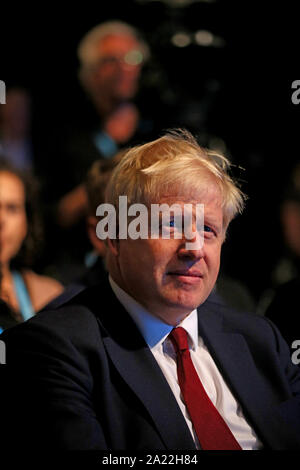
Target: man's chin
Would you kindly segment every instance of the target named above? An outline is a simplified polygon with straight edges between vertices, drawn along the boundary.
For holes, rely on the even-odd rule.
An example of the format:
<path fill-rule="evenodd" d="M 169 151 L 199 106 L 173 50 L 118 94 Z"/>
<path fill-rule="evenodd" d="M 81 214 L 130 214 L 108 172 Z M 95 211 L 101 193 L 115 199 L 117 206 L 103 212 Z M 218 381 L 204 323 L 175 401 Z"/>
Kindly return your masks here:
<path fill-rule="evenodd" d="M 201 292 L 201 294 L 189 295 L 183 295 L 175 300 L 174 303 L 179 309 L 183 309 L 187 311 L 192 311 L 197 308 L 202 304 L 205 302 L 209 295 L 209 292 Z M 185 294 L 189 294 L 186 291 Z"/>
<path fill-rule="evenodd" d="M 185 316 L 190 313 L 198 307 L 204 300 L 202 302 L 202 298 L 186 299 L 170 298 L 166 298 L 164 303 L 166 307 L 166 310 L 170 310 L 168 311 L 173 312 L 176 314 L 180 314 Z"/>

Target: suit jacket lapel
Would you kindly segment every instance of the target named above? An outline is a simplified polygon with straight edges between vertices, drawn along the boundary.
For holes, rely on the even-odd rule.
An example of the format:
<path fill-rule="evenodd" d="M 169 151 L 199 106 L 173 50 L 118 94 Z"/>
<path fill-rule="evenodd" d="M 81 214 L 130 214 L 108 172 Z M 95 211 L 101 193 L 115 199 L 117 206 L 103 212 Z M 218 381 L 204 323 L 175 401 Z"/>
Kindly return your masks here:
<path fill-rule="evenodd" d="M 163 374 L 151 352 L 130 316 L 112 293 L 110 286 L 101 287 L 101 296 L 104 304 L 109 306 L 106 312 L 97 315 L 100 326 L 103 332 L 105 347 L 109 356 L 119 373 L 147 409 L 167 449 L 195 449 L 195 445 L 184 418 L 173 394 Z M 93 309 L 95 312 L 95 301 Z"/>
<path fill-rule="evenodd" d="M 198 318 L 199 332 L 233 394 L 240 404 L 246 418 L 264 444 L 274 449 L 286 449 L 287 443 L 298 442 L 291 431 L 277 413 L 278 403 L 272 384 L 259 371 L 243 335 L 233 330 L 226 320 L 226 316 L 215 312 L 207 302 L 198 309 Z"/>

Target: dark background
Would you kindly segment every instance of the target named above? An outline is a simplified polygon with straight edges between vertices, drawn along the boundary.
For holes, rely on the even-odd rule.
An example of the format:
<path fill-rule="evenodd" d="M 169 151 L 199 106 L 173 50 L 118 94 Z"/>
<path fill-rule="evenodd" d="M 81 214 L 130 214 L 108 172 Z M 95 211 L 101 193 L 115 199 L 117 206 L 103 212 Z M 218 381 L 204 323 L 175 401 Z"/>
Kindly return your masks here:
<path fill-rule="evenodd" d="M 76 114 L 84 113 L 83 95 L 77 80 L 76 46 L 84 33 L 93 26 L 108 19 L 119 19 L 127 21 L 139 29 L 150 46 L 152 54 L 151 61 L 145 72 L 143 103 L 147 112 L 157 118 L 161 127 L 184 126 L 196 133 L 201 143 L 208 145 L 221 141 L 225 146 L 225 154 L 237 165 L 241 165 L 245 170 L 234 169 L 236 176 L 243 180 L 243 189 L 249 197 L 244 215 L 233 222 L 224 248 L 223 261 L 224 270 L 230 275 L 246 283 L 257 300 L 270 283 L 271 272 L 284 249 L 278 216 L 278 207 L 290 169 L 300 159 L 299 152 L 298 129 L 300 107 L 291 103 L 291 84 L 298 76 L 300 40 L 297 31 L 297 16 L 292 4 L 280 2 L 275 6 L 267 2 L 241 1 L 213 1 L 175 2 L 126 0 L 122 2 L 113 1 L 75 4 L 46 2 L 33 8 L 27 3 L 21 7 L 16 3 L 1 8 L 0 47 L 0 78 L 8 85 L 22 85 L 29 89 L 33 98 L 33 127 L 40 144 L 55 135 Z M 199 29 L 208 30 L 224 40 L 224 47 L 202 47 L 195 44 L 180 48 L 173 45 L 171 39 L 176 32 L 185 30 L 191 36 Z M 43 167 L 43 156 L 38 164 Z"/>

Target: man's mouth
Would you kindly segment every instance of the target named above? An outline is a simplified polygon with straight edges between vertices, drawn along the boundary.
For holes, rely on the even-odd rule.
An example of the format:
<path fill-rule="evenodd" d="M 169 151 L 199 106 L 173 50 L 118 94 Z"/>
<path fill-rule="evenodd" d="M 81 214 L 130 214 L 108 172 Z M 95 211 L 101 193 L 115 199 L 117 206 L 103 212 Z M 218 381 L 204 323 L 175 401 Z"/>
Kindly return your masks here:
<path fill-rule="evenodd" d="M 203 275 L 200 271 L 194 270 L 174 270 L 176 271 L 171 271 L 167 273 L 170 275 L 184 276 L 191 277 L 198 277 L 202 278 L 203 276 Z"/>
<path fill-rule="evenodd" d="M 168 275 L 172 276 L 178 280 L 179 281 L 186 283 L 190 283 L 190 284 L 199 282 L 199 280 L 203 278 L 203 274 L 200 271 L 196 270 L 173 270 L 175 271 L 170 271 L 169 270 Z"/>

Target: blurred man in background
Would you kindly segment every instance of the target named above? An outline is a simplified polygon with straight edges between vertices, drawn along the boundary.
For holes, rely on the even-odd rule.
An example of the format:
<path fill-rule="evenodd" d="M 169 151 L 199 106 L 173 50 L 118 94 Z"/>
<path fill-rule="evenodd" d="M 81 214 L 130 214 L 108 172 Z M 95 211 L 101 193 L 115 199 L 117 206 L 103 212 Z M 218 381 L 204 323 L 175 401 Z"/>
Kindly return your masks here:
<path fill-rule="evenodd" d="M 78 56 L 80 64 L 79 73 L 80 82 L 96 113 L 94 128 L 77 130 L 73 135 L 66 152 L 67 162 L 68 185 L 80 183 L 84 178 L 88 169 L 95 160 L 101 158 L 107 159 L 116 154 L 120 146 L 124 146 L 137 133 L 140 119 L 139 111 L 133 102 L 138 89 L 142 67 L 149 55 L 149 49 L 145 42 L 140 39 L 138 32 L 128 24 L 116 20 L 98 25 L 88 32 L 81 41 L 78 48 Z M 61 225 L 66 227 L 72 225 L 80 215 L 79 211 L 74 210 L 74 201 L 78 195 L 73 190 L 60 201 L 58 209 L 58 219 Z"/>
<path fill-rule="evenodd" d="M 80 271 L 84 257 L 90 246 L 87 241 L 83 220 L 86 213 L 85 201 L 81 184 L 93 162 L 99 159 L 109 159 L 130 142 L 145 139 L 151 130 L 134 102 L 139 86 L 142 69 L 150 54 L 147 44 L 143 41 L 135 28 L 121 21 L 110 21 L 95 26 L 81 40 L 78 47 L 79 71 L 79 79 L 89 104 L 91 113 L 88 112 L 61 135 L 61 141 L 57 146 L 59 150 L 54 149 L 57 164 L 49 168 L 48 183 L 45 192 L 48 199 L 52 200 L 48 229 L 50 252 L 55 251 L 56 265 L 59 266 L 56 274 L 65 284 L 73 280 Z M 49 255 L 49 261 L 53 264 L 53 257 Z M 61 247 L 61 253 L 57 252 L 57 246 Z"/>

